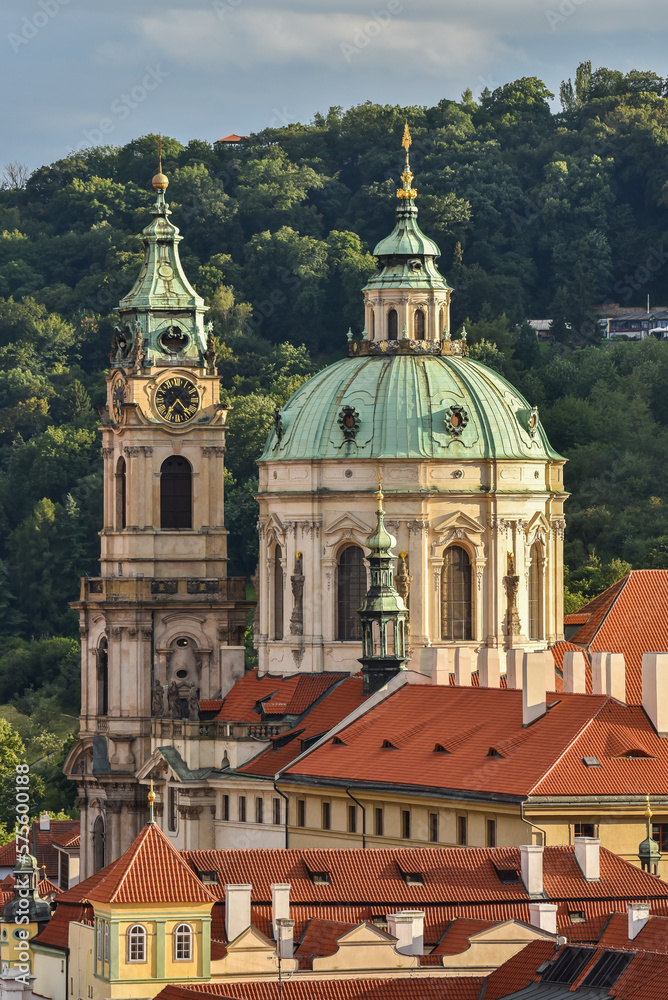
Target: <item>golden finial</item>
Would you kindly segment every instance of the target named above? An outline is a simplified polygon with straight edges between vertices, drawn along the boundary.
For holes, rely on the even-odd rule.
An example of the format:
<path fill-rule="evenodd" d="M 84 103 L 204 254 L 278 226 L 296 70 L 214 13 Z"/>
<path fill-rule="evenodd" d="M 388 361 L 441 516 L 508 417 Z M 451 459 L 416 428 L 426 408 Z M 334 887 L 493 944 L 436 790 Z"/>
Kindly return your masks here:
<path fill-rule="evenodd" d="M 152 824 L 154 823 L 154 804 L 156 797 L 154 790 L 152 777 L 150 783 L 150 789 L 148 794 L 149 812 L 149 823 Z"/>
<path fill-rule="evenodd" d="M 413 175 L 410 168 L 409 155 L 409 148 L 412 143 L 412 139 L 409 128 L 408 122 L 406 120 L 403 134 L 402 145 L 405 150 L 405 164 L 403 173 L 401 175 L 403 186 L 397 190 L 397 197 L 404 200 L 406 199 L 411 200 L 417 197 L 417 190 L 411 186 Z"/>
<path fill-rule="evenodd" d="M 402 550 L 399 554 L 399 556 L 400 558 L 405 560 L 407 558 L 408 554 L 405 550 Z"/>
<path fill-rule="evenodd" d="M 378 503 L 378 510 L 381 511 L 382 509 L 383 494 L 382 489 L 382 481 L 381 470 L 378 468 L 377 472 L 378 490 L 376 496 Z"/>
<path fill-rule="evenodd" d="M 645 814 L 645 818 L 648 820 L 652 819 L 653 814 L 651 810 L 650 801 L 650 797 L 648 793 L 647 796 L 647 806 Z"/>
<path fill-rule="evenodd" d="M 162 171 L 162 152 L 161 135 L 158 138 L 158 147 L 159 169 L 157 174 L 152 178 L 152 185 L 155 189 L 164 190 L 168 187 L 169 182 L 167 177 Z"/>

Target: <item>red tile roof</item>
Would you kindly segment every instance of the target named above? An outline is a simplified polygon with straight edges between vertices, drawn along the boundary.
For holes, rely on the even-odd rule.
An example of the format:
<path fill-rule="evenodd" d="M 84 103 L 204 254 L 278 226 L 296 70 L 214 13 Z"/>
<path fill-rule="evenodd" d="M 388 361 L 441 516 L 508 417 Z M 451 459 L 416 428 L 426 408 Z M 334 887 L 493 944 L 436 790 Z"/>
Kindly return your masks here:
<path fill-rule="evenodd" d="M 618 913 L 612 913 L 598 941 L 599 946 L 605 948 L 651 952 L 668 955 L 668 917 L 652 916 L 632 941 L 628 939 L 628 919 L 626 914 Z"/>
<path fill-rule="evenodd" d="M 217 721 L 249 723 L 259 723 L 262 719 L 259 703 L 273 705 L 273 714 L 299 715 L 304 712 L 331 687 L 350 675 L 343 673 L 327 672 L 316 674 L 304 674 L 278 677 L 266 674 L 259 678 L 257 667 L 239 679 L 225 698 L 217 717 Z"/>
<path fill-rule="evenodd" d="M 313 957 L 328 956 L 335 954 L 339 947 L 338 938 L 354 928 L 357 924 L 326 920 L 315 917 L 308 920 L 295 953 L 301 969 L 311 969 Z"/>
<path fill-rule="evenodd" d="M 469 937 L 494 925 L 496 921 L 457 917 L 446 927 L 441 939 L 430 954 L 436 956 L 453 955 L 462 953 L 470 947 Z"/>
<path fill-rule="evenodd" d="M 500 1000 L 524 988 L 532 982 L 537 980 L 541 977 L 536 971 L 537 967 L 555 954 L 555 946 L 551 941 L 535 940 L 528 945 L 487 977 L 484 995 L 485 1000 Z"/>
<path fill-rule="evenodd" d="M 56 885 L 47 878 L 41 878 L 38 883 L 38 894 L 43 898 L 51 894 L 60 895 L 63 891 L 60 887 Z"/>
<path fill-rule="evenodd" d="M 479 977 L 448 978 L 444 977 L 411 977 L 395 974 L 386 978 L 335 978 L 320 980 L 300 980 L 284 979 L 282 986 L 283 1000 L 478 1000 L 484 980 Z M 195 997 L 207 996 L 240 998 L 240 1000 L 279 1000 L 279 989 L 277 980 L 258 980 L 249 982 L 233 983 L 220 982 L 198 985 L 187 988 L 172 986 L 165 987 L 157 996 L 155 1000 L 191 1000 Z"/>
<path fill-rule="evenodd" d="M 626 698 L 630 704 L 641 704 L 641 665 L 643 652 L 668 650 L 668 570 L 633 570 L 581 609 L 579 613 L 589 615 L 588 620 L 571 637 L 571 641 L 591 652 L 595 651 L 624 653 L 626 666 Z"/>
<path fill-rule="evenodd" d="M 233 133 L 229 135 L 224 137 L 216 141 L 221 142 L 239 142 L 243 138 L 248 138 L 248 136 L 241 136 Z"/>
<path fill-rule="evenodd" d="M 564 625 L 581 625 L 586 623 L 590 617 L 590 613 L 586 612 L 575 612 L 564 616 Z"/>
<path fill-rule="evenodd" d="M 79 838 L 80 824 L 78 820 L 51 820 L 50 830 L 40 830 L 38 821 L 33 822 L 30 835 L 30 852 L 36 856 L 39 870 L 46 866 L 47 876 L 51 878 L 58 876 L 58 857 L 54 844 L 59 843 L 62 838 Z M 0 867 L 13 866 L 16 861 L 16 846 L 15 841 L 11 841 L 0 849 Z"/>
<path fill-rule="evenodd" d="M 212 902 L 213 898 L 157 825 L 149 824 L 115 863 L 104 869 L 104 877 L 87 891 L 87 898 L 94 902 L 115 903 L 177 903 Z"/>
<path fill-rule="evenodd" d="M 362 703 L 368 696 L 363 693 L 363 682 L 360 676 L 348 676 L 335 687 L 316 705 L 307 713 L 297 727 L 274 738 L 271 747 L 263 751 L 260 755 L 238 769 L 238 773 L 261 776 L 272 776 L 297 758 L 302 753 L 302 742 L 326 733 Z"/>
<path fill-rule="evenodd" d="M 558 699 L 547 699 L 554 706 L 530 727 L 523 727 L 521 690 L 420 685 L 405 685 L 337 734 L 337 744 L 329 740 L 283 771 L 282 780 L 299 782 L 305 779 L 398 786 L 493 793 L 508 799 L 526 797 L 553 767 L 555 763 L 608 701 L 607 697 L 562 693 Z M 502 757 L 489 756 L 489 749 L 507 748 Z M 436 745 L 444 746 L 449 753 L 436 752 Z M 395 749 L 386 748 L 389 741 Z"/>
<path fill-rule="evenodd" d="M 77 822 L 77 828 L 70 830 L 65 830 L 51 837 L 52 844 L 62 847 L 72 848 L 80 847 L 80 832 L 79 825 Z"/>
<path fill-rule="evenodd" d="M 0 866 L 5 867 L 14 865 L 16 861 L 16 841 L 12 840 L 1 848 L 0 849 Z"/>
<path fill-rule="evenodd" d="M 93 908 L 84 904 L 62 903 L 62 895 L 56 900 L 56 911 L 44 929 L 35 939 L 39 944 L 60 949 L 67 949 L 69 945 L 69 928 L 70 922 L 78 922 L 93 921 Z"/>
<path fill-rule="evenodd" d="M 199 703 L 200 710 L 206 712 L 210 712 L 212 711 L 219 712 L 223 704 L 223 699 L 202 699 Z"/>

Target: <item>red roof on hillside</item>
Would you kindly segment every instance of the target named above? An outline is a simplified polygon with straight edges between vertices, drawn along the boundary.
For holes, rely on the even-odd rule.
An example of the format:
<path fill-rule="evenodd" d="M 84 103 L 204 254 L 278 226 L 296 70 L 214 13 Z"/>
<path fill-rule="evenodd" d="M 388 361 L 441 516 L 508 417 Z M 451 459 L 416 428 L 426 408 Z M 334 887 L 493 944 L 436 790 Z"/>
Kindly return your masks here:
<path fill-rule="evenodd" d="M 278 677 L 266 674 L 260 678 L 257 667 L 238 680 L 225 698 L 216 719 L 227 722 L 258 723 L 262 721 L 260 703 L 273 703 L 273 714 L 299 715 L 304 712 L 333 685 L 349 676 L 345 673 L 327 672 L 316 674 L 300 674 Z"/>
<path fill-rule="evenodd" d="M 283 780 L 322 779 L 397 786 L 476 791 L 517 798 L 530 794 L 582 731 L 608 702 L 607 697 L 576 694 L 547 695 L 548 712 L 529 727 L 523 727 L 521 690 L 423 685 L 405 685 L 337 734 L 335 742 L 329 740 L 283 771 Z"/>
<path fill-rule="evenodd" d="M 591 651 L 624 653 L 626 666 L 626 699 L 631 704 L 642 704 L 641 667 L 643 652 L 668 651 L 668 570 L 633 570 L 582 608 L 577 614 L 590 616 L 571 637 L 571 641 Z"/>
<path fill-rule="evenodd" d="M 241 136 L 233 133 L 217 140 L 219 142 L 227 142 L 231 143 L 238 142 L 244 138 L 248 138 L 248 136 Z"/>

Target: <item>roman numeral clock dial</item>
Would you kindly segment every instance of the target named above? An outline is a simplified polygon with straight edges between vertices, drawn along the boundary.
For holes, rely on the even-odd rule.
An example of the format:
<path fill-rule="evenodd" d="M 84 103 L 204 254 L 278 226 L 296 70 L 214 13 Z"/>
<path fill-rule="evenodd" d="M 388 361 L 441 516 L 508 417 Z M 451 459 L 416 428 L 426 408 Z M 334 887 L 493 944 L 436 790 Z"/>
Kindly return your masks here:
<path fill-rule="evenodd" d="M 178 424 L 188 421 L 193 418 L 199 407 L 199 393 L 197 387 L 190 380 L 177 376 L 162 381 L 156 390 L 155 403 L 158 414 L 165 420 L 171 423 Z"/>

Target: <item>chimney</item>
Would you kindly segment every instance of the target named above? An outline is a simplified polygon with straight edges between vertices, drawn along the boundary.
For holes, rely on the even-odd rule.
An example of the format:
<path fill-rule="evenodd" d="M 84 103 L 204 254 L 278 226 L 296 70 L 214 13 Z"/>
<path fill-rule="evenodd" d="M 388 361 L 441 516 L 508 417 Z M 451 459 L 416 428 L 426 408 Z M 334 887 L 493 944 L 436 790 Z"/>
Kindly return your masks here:
<path fill-rule="evenodd" d="M 35 995 L 32 991 L 32 986 L 35 981 L 36 977 L 28 972 L 22 972 L 20 967 L 10 967 L 3 970 L 0 976 L 0 1000 L 33 1000 Z"/>
<path fill-rule="evenodd" d="M 294 942 L 294 929 L 295 921 L 292 919 L 278 917 L 275 924 L 275 929 L 277 945 L 277 952 L 281 959 L 293 958 Z"/>
<path fill-rule="evenodd" d="M 274 939 L 278 941 L 277 928 L 277 921 L 280 919 L 289 919 L 289 907 L 290 883 L 286 884 L 271 884 L 272 898 L 272 924 Z"/>
<path fill-rule="evenodd" d="M 420 672 L 430 676 L 433 684 L 442 685 L 449 685 L 450 681 L 450 650 L 446 647 L 427 646 L 422 648 L 420 652 Z"/>
<path fill-rule="evenodd" d="M 540 902 L 529 903 L 530 917 L 530 924 L 548 933 L 556 935 L 557 931 L 557 905 L 555 904 Z"/>
<path fill-rule="evenodd" d="M 462 686 L 471 686 L 472 682 L 471 677 L 471 652 L 470 647 L 456 647 L 455 652 L 455 662 L 454 666 L 455 680 L 455 685 Z"/>
<path fill-rule="evenodd" d="M 658 734 L 662 738 L 668 737 L 668 652 L 649 652 L 642 655 L 642 706 Z"/>
<path fill-rule="evenodd" d="M 538 655 L 542 655 L 545 673 L 545 688 L 546 692 L 551 692 L 556 690 L 556 667 L 554 657 L 550 649 L 541 651 Z"/>
<path fill-rule="evenodd" d="M 584 877 L 588 881 L 596 881 L 600 880 L 600 839 L 592 837 L 579 837 L 575 836 L 574 840 L 576 860 Z"/>
<path fill-rule="evenodd" d="M 483 647 L 480 651 L 478 658 L 479 686 L 490 688 L 500 688 L 500 660 L 498 648 Z"/>
<path fill-rule="evenodd" d="M 628 924 L 628 940 L 633 941 L 638 934 L 649 920 L 649 904 L 644 902 L 627 902 Z"/>
<path fill-rule="evenodd" d="M 506 667 L 507 689 L 522 689 L 522 669 L 524 653 L 521 649 L 509 649 L 506 654 Z"/>
<path fill-rule="evenodd" d="M 520 845 L 521 865 L 521 878 L 527 892 L 532 898 L 543 894 L 543 853 L 544 849 L 542 845 Z"/>
<path fill-rule="evenodd" d="M 423 933 L 425 911 L 407 910 L 387 915 L 389 933 L 397 938 L 396 950 L 401 954 L 418 956 L 424 954 L 424 940 Z"/>
<path fill-rule="evenodd" d="M 586 689 L 585 656 L 583 651 L 571 651 L 564 652 L 563 663 L 563 689 L 565 693 L 586 693 Z"/>
<path fill-rule="evenodd" d="M 625 702 L 626 698 L 625 685 L 625 662 L 623 654 L 617 653 L 608 653 L 606 657 L 606 684 L 607 694 L 611 697 L 621 702 Z"/>
<path fill-rule="evenodd" d="M 39 818 L 39 831 L 50 831 L 51 827 L 51 823 L 50 818 L 47 812 L 43 812 Z"/>
<path fill-rule="evenodd" d="M 523 681 L 522 692 L 523 726 L 527 726 L 546 713 L 546 685 L 545 680 L 546 676 L 544 656 L 542 652 L 525 653 L 523 661 Z"/>
<path fill-rule="evenodd" d="M 600 695 L 608 695 L 607 685 L 606 666 L 607 652 L 592 652 L 591 664 L 592 676 L 592 693 Z"/>
<path fill-rule="evenodd" d="M 228 943 L 234 940 L 251 925 L 251 896 L 252 884 L 225 884 L 225 929 Z"/>

